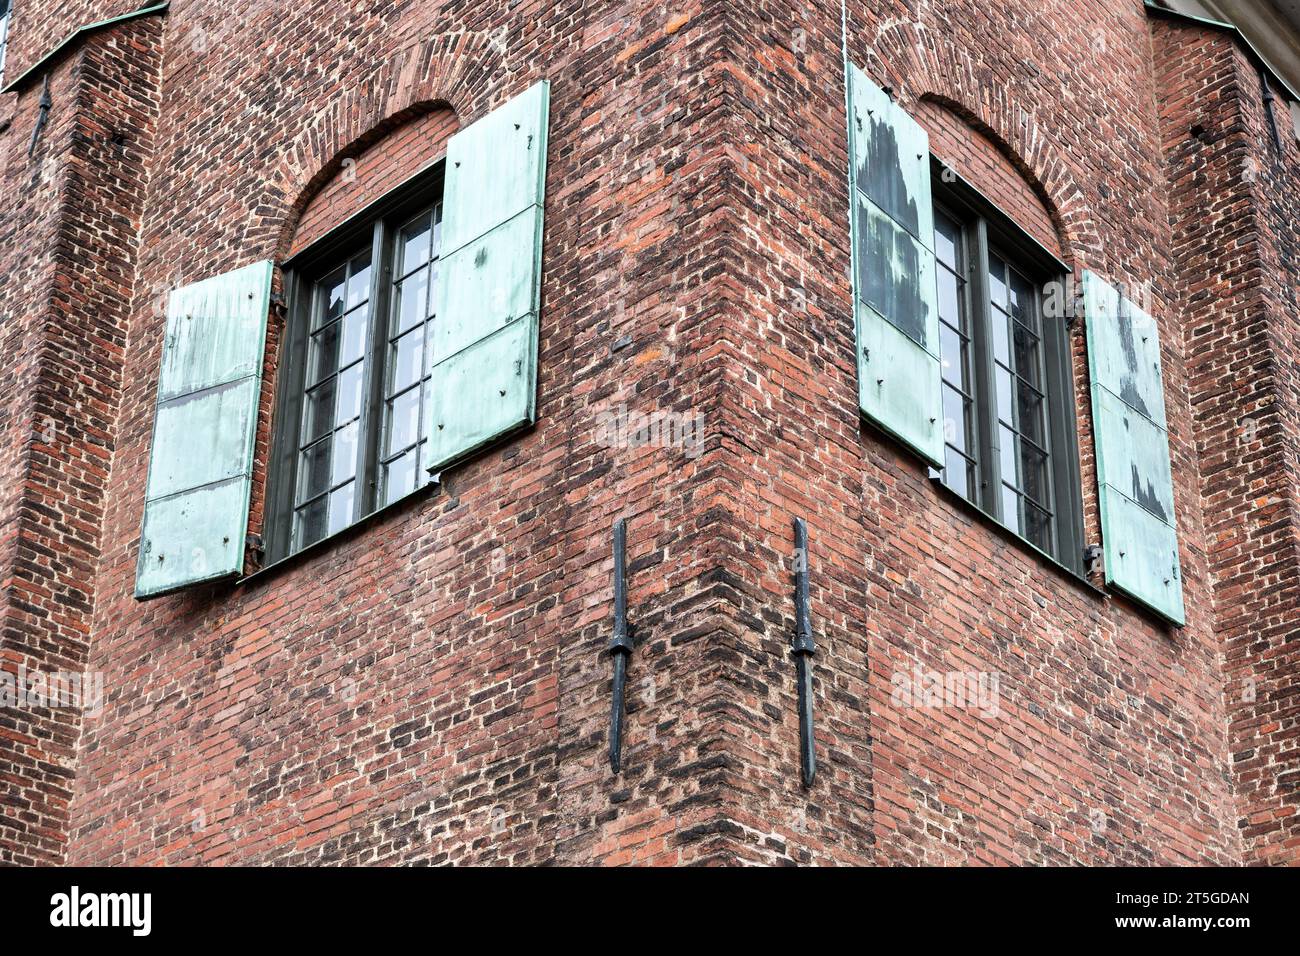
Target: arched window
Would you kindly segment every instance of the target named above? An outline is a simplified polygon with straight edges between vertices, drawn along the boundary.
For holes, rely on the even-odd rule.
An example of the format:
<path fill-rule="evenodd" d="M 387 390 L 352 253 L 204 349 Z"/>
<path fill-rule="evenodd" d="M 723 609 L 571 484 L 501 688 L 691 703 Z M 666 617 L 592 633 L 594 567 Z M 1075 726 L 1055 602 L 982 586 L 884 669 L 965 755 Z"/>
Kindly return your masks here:
<path fill-rule="evenodd" d="M 426 484 L 418 466 L 430 426 L 423 413 L 429 377 L 429 334 L 439 276 L 444 169 L 440 162 L 326 236 L 285 265 L 289 310 L 281 369 L 275 468 L 276 529 L 268 529 L 281 554 L 298 550 L 344 528 Z"/>

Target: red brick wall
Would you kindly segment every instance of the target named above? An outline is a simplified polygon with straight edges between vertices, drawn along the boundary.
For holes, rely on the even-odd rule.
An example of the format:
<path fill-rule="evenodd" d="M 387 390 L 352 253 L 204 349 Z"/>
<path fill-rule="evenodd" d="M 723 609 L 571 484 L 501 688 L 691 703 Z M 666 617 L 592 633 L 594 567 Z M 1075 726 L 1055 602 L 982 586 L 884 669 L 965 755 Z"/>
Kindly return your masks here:
<path fill-rule="evenodd" d="M 1226 132 L 1257 141 L 1256 118 L 1238 128 L 1214 47 L 1169 73 L 1138 0 L 850 5 L 848 53 L 931 129 L 937 150 L 1075 268 L 1153 284 L 1152 312 L 1160 320 L 1188 621 L 1182 631 L 1047 564 L 938 490 L 913 458 L 859 423 L 850 285 L 840 9 L 802 4 L 485 3 L 247 6 L 239 14 L 195 0 L 157 21 L 164 37 L 139 35 L 139 56 L 161 58 L 160 102 L 140 213 L 111 219 L 140 238 L 129 268 L 129 309 L 107 309 L 106 347 L 120 357 L 107 385 L 88 374 L 63 390 L 101 396 L 111 469 L 85 496 L 87 540 L 59 544 L 89 579 L 78 661 L 106 675 L 104 715 L 59 729 L 53 812 L 14 836 L 12 857 L 92 863 L 508 862 L 513 863 L 1227 863 L 1293 853 L 1283 664 L 1297 599 L 1272 557 L 1293 529 L 1262 504 L 1241 560 L 1220 524 L 1255 485 L 1226 451 L 1210 368 L 1221 342 L 1188 321 L 1214 280 L 1197 279 L 1196 216 L 1225 228 L 1238 207 L 1207 206 L 1165 89 L 1202 83 Z M 142 604 L 131 598 L 167 290 L 300 247 L 442 149 L 447 135 L 544 77 L 552 81 L 537 426 L 444 475 L 444 483 L 335 542 L 241 585 L 211 585 Z M 1282 282 L 1261 277 L 1294 252 L 1294 190 L 1224 182 L 1236 201 L 1259 204 L 1257 292 L 1228 285 L 1225 310 L 1274 309 L 1274 332 L 1250 338 L 1281 406 L 1260 437 L 1277 496 L 1294 487 L 1297 381 L 1278 351 L 1295 329 Z M 810 523 L 818 779 L 810 792 L 800 786 L 793 660 L 792 517 Z M 608 770 L 611 524 L 629 518 L 630 614 L 639 642 L 631 667 L 623 774 Z M 998 676 L 998 709 L 908 707 L 893 699 L 894 678 L 920 668 Z M 36 200 L 0 227 L 41 237 L 49 255 L 11 264 L 26 289 L 62 288 L 85 264 L 56 259 L 57 220 Z M 611 443 L 609 413 L 702 415 L 702 448 Z M 21 163 L 34 97 L 26 91 L 4 141 L 3 197 L 60 195 Z M 21 409 L 52 331 L 33 319 L 0 331 L 19 356 L 4 406 Z M 74 4 L 31 29 L 16 19 L 15 70 L 67 29 L 112 5 Z M 1097 526 L 1081 325 L 1074 346 L 1089 540 Z M 25 459 L 0 450 L 7 492 L 3 546 L 16 549 Z M 258 472 L 264 470 L 279 326 L 269 340 Z M 51 134 L 70 138 L 75 112 L 59 73 Z M 1259 706 L 1239 709 L 1230 687 L 1246 670 L 1260 679 Z M 1265 580 L 1258 603 L 1232 604 L 1253 579 Z M 133 247 L 87 234 L 92 249 Z M 25 785 L 44 769 L 8 771 Z"/>
<path fill-rule="evenodd" d="M 2 646 L 0 668 L 15 676 L 83 672 L 90 658 L 96 563 L 100 553 L 130 303 L 134 287 L 138 237 L 157 112 L 160 28 L 157 19 L 140 19 L 99 34 L 51 69 L 51 116 L 29 156 L 42 87 L 28 84 L 13 99 L 14 121 L 0 145 L 5 199 L 0 214 L 0 287 L 9 371 L 0 390 L 7 420 L 4 465 Z M 0 719 L 0 807 L 0 863 L 55 863 L 65 856 L 82 710 L 61 706 L 6 707 Z"/>
<path fill-rule="evenodd" d="M 1161 90 L 1161 120 L 1169 171 L 1174 254 L 1182 293 L 1182 315 L 1191 366 L 1206 526 L 1206 543 L 1216 604 L 1215 625 L 1223 649 L 1236 811 L 1247 863 L 1294 861 L 1300 845 L 1300 753 L 1294 691 L 1300 633 L 1300 371 L 1300 236 L 1300 147 L 1281 124 L 1281 152 L 1273 144 L 1265 115 L 1257 67 L 1225 33 L 1160 20 L 1155 26 L 1155 56 Z"/>
<path fill-rule="evenodd" d="M 738 756 L 737 853 L 750 860 L 798 859 L 890 862 L 1049 862 L 1132 863 L 1233 860 L 1239 849 L 1223 767 L 1225 718 L 1201 552 L 1200 511 L 1180 334 L 1168 311 L 1167 220 L 1146 19 L 1139 3 L 1041 3 L 1031 7 L 952 2 L 920 9 L 921 25 L 883 3 L 849 7 L 849 54 L 909 109 L 927 97 L 958 105 L 999 137 L 1047 195 L 1073 260 L 1113 277 L 1154 279 L 1164 352 L 1190 626 L 1174 633 L 1124 601 L 1060 575 L 938 493 L 915 460 L 858 426 L 848 270 L 846 167 L 838 10 L 815 15 L 793 6 L 737 14 L 737 34 L 752 38 L 737 55 L 731 101 L 747 146 L 736 164 L 738 217 L 744 241 L 737 300 L 728 314 L 736 373 L 724 427 L 737 437 L 731 464 L 742 491 L 726 506 L 736 535 L 728 561 L 737 619 L 746 623 L 732 646 L 738 698 L 730 712 Z M 823 770 L 811 794 L 798 785 L 794 696 L 788 650 L 790 517 L 810 518 L 813 617 L 819 632 L 817 711 Z M 1001 714 L 899 707 L 891 701 L 891 678 L 916 668 L 1000 674 Z"/>

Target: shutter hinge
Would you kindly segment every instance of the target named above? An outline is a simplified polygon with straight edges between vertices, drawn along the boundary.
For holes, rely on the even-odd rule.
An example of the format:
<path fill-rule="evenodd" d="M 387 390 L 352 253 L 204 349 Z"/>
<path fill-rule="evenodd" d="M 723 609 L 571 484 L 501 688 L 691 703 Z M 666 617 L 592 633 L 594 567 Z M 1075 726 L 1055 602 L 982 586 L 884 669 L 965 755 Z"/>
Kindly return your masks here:
<path fill-rule="evenodd" d="M 261 534 L 250 533 L 246 533 L 246 547 L 254 552 L 258 559 L 259 563 L 265 558 L 265 549 L 264 540 Z"/>
<path fill-rule="evenodd" d="M 281 317 L 287 316 L 287 300 L 282 292 L 272 292 L 270 296 L 270 303 L 273 310 Z"/>
<path fill-rule="evenodd" d="M 1097 572 L 1099 568 L 1103 553 L 1102 547 L 1096 544 L 1089 544 L 1083 548 L 1083 557 L 1086 574 L 1091 575 Z"/>

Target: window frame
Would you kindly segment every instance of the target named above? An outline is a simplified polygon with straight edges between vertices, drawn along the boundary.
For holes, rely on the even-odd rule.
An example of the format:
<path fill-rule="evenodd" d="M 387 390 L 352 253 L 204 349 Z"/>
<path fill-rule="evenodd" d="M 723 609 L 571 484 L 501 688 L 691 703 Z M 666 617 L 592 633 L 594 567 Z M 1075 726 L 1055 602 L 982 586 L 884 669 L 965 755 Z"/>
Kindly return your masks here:
<path fill-rule="evenodd" d="M 1021 229 L 1008 215 L 936 158 L 932 157 L 932 195 L 935 211 L 956 222 L 961 230 L 960 254 L 964 281 L 959 300 L 970 332 L 973 409 L 974 495 L 968 497 L 943 481 L 941 469 L 929 470 L 934 481 L 996 522 L 1028 547 L 1080 576 L 1085 575 L 1082 482 L 1078 446 L 1078 409 L 1073 367 L 1071 316 L 1047 314 L 1045 289 L 1053 282 L 1065 289 L 1072 273 L 1068 266 Z M 989 271 L 990 251 L 1031 280 L 1036 290 L 1041 339 L 1040 372 L 1044 377 L 1042 391 L 1048 406 L 1044 422 L 1050 481 L 1053 548 L 1046 551 L 1020 532 L 1017 521 L 1006 521 L 1002 512 L 1002 477 L 993 343 Z"/>
<path fill-rule="evenodd" d="M 445 181 L 445 160 L 439 160 L 360 210 L 282 264 L 285 310 L 281 336 L 267 472 L 263 527 L 264 567 L 318 546 L 360 524 L 375 513 L 394 506 L 429 485 L 418 481 L 413 490 L 385 504 L 378 500 L 385 381 L 387 377 L 391 293 L 398 232 L 417 212 L 442 200 Z M 294 547 L 293 533 L 304 398 L 316 285 L 321 279 L 365 250 L 368 243 L 371 255 L 369 336 L 363 361 L 362 406 L 358 436 L 359 454 L 352 517 L 346 525 L 302 546 Z"/>
<path fill-rule="evenodd" d="M 0 83 L 3 83 L 7 58 L 7 48 L 14 6 L 17 0 L 0 0 L 5 6 L 3 13 L 0 13 Z"/>

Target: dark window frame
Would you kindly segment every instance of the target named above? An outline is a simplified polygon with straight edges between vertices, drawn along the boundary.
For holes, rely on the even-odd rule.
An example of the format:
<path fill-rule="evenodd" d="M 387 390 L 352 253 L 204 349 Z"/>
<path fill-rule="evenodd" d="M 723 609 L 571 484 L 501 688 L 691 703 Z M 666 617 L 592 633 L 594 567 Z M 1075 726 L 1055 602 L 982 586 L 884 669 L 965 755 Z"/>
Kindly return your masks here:
<path fill-rule="evenodd" d="M 442 201 L 445 175 L 444 161 L 440 160 L 361 210 L 282 264 L 286 310 L 280 346 L 263 524 L 266 565 L 273 564 L 348 531 L 377 512 L 397 504 L 414 491 L 386 503 L 379 500 L 380 443 L 384 429 L 384 392 L 388 371 L 390 300 L 399 231 L 420 210 Z M 302 546 L 295 546 L 293 530 L 310 334 L 314 309 L 314 292 L 317 282 L 368 248 L 372 259 L 369 291 L 371 314 L 366 347 L 358 446 L 360 453 L 351 521 L 342 527 Z M 414 492 L 426 487 L 417 481 Z"/>
<path fill-rule="evenodd" d="M 931 160 L 935 211 L 960 225 L 962 279 L 959 307 L 963 309 L 970 338 L 973 410 L 971 427 L 976 479 L 969 495 L 946 483 L 940 470 L 931 469 L 932 479 L 1006 529 L 1018 541 L 1078 575 L 1085 575 L 1082 488 L 1078 447 L 1078 419 L 1069 316 L 1052 314 L 1043 305 L 1050 282 L 1065 288 L 1070 272 L 1067 266 L 1024 232 L 1007 214 L 937 160 Z M 989 261 L 991 252 L 1034 284 L 1040 337 L 1039 358 L 1042 390 L 1047 403 L 1045 427 L 1052 519 L 1052 547 L 1044 549 L 1020 532 L 1018 521 L 1007 521 L 1003 513 L 1002 475 L 993 345 Z M 946 268 L 936 261 L 936 269 Z"/>
<path fill-rule="evenodd" d="M 12 17 L 14 0 L 0 0 L 0 50 L 0 81 L 2 83 L 5 69 L 9 31 L 12 24 Z"/>

